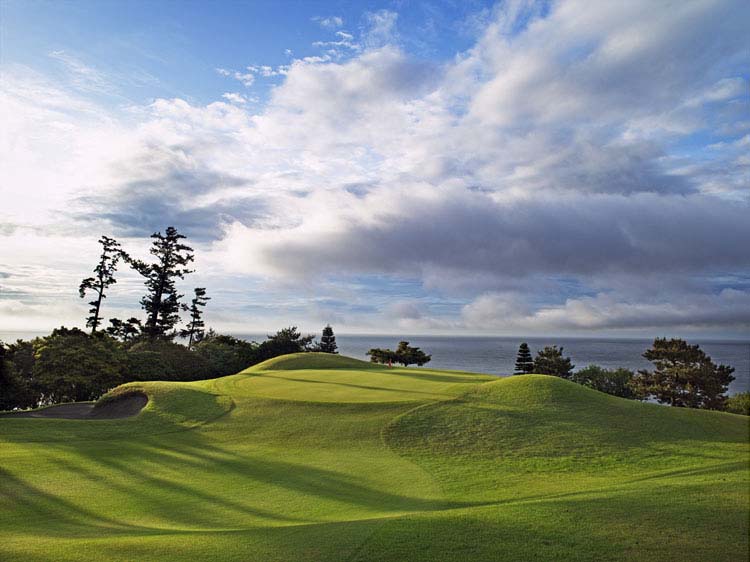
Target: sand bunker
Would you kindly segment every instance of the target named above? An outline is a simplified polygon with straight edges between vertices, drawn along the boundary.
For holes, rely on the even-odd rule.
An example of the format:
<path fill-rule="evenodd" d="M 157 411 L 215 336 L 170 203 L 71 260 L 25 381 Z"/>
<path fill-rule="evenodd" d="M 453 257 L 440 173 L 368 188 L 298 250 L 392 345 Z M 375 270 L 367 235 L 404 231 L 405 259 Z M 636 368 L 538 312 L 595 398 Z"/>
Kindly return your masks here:
<path fill-rule="evenodd" d="M 129 393 L 119 398 L 111 400 L 96 408 L 92 402 L 82 402 L 57 405 L 28 411 L 3 413 L 0 417 L 9 417 L 67 419 L 114 419 L 131 417 L 139 413 L 148 403 L 148 397 L 143 393 Z"/>

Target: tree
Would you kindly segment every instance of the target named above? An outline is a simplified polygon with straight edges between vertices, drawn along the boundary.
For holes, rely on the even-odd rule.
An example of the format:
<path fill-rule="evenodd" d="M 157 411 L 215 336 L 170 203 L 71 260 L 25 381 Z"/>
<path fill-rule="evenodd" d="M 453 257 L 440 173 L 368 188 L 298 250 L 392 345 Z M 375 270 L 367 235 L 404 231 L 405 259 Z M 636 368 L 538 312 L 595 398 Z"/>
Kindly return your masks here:
<path fill-rule="evenodd" d="M 431 360 L 431 355 L 427 355 L 418 347 L 411 347 L 407 341 L 400 341 L 396 351 L 397 361 L 406 367 L 411 364 L 417 364 L 418 366 L 422 366 Z"/>
<path fill-rule="evenodd" d="M 681 339 L 656 338 L 651 348 L 644 353 L 643 357 L 652 362 L 656 368 L 652 371 L 640 370 L 634 379 L 633 386 L 641 398 L 654 397 L 658 402 L 680 407 L 687 407 L 720 410 L 724 408 L 727 398 L 725 394 L 730 383 L 734 380 L 732 367 L 724 365 L 717 365 L 696 345 L 691 345 Z"/>
<path fill-rule="evenodd" d="M 267 340 L 261 343 L 258 347 L 258 360 L 261 361 L 278 356 L 292 353 L 307 352 L 313 350 L 313 345 L 314 335 L 302 336 L 295 325 L 287 328 L 280 330 L 273 336 L 269 335 Z"/>
<path fill-rule="evenodd" d="M 91 306 L 87 320 L 86 326 L 91 328 L 91 334 L 95 333 L 101 322 L 100 312 L 102 301 L 106 297 L 105 292 L 107 288 L 116 283 L 114 275 L 119 261 L 124 255 L 118 241 L 103 235 L 98 242 L 102 245 L 102 251 L 99 262 L 94 269 L 96 276 L 83 279 L 79 287 L 80 298 L 84 298 L 87 292 L 92 290 L 95 294 L 95 299 L 89 302 Z"/>
<path fill-rule="evenodd" d="M 40 398 L 39 392 L 35 387 L 31 369 L 33 365 L 33 348 L 30 342 L 25 342 L 18 340 L 16 344 L 6 346 L 0 341 L 0 410 L 23 409 L 36 406 Z"/>
<path fill-rule="evenodd" d="M 624 368 L 620 368 L 613 370 L 606 369 L 596 365 L 590 365 L 570 375 L 570 380 L 587 387 L 612 395 L 630 399 L 635 399 L 637 396 L 632 386 L 632 382 L 635 375 L 633 371 Z"/>
<path fill-rule="evenodd" d="M 750 392 L 742 392 L 729 397 L 726 402 L 726 411 L 732 413 L 750 416 Z"/>
<path fill-rule="evenodd" d="M 189 381 L 210 378 L 210 369 L 206 360 L 201 356 L 190 351 L 183 345 L 164 339 L 140 341 L 131 346 L 127 353 L 127 368 L 128 376 L 138 380 L 158 380 Z"/>
<path fill-rule="evenodd" d="M 54 403 L 72 401 L 93 400 L 123 382 L 122 372 L 125 361 L 124 353 L 116 341 L 104 334 L 90 336 L 77 328 L 69 329 L 62 327 L 53 331 L 51 335 L 34 341 L 34 356 L 33 373 L 36 380 L 43 390 L 42 403 Z"/>
<path fill-rule="evenodd" d="M 211 298 L 206 296 L 206 288 L 194 288 L 194 296 L 189 307 L 184 305 L 182 310 L 189 311 L 190 315 L 190 320 L 187 328 L 180 332 L 181 337 L 188 338 L 188 351 L 193 347 L 194 340 L 200 340 L 205 334 L 204 328 L 205 324 L 202 319 L 203 312 L 202 308 L 206 306 L 207 302 Z"/>
<path fill-rule="evenodd" d="M 332 328 L 329 323 L 323 330 L 321 338 L 319 347 L 319 351 L 326 353 L 337 354 L 337 345 L 335 336 Z"/>
<path fill-rule="evenodd" d="M 389 349 L 376 348 L 372 348 L 366 353 L 370 358 L 371 363 L 389 364 L 397 362 L 398 358 L 395 352 Z"/>
<path fill-rule="evenodd" d="M 418 347 L 411 347 L 407 341 L 400 341 L 395 352 L 389 349 L 374 348 L 369 350 L 366 354 L 370 356 L 370 361 L 374 363 L 388 364 L 394 362 L 407 366 L 411 364 L 415 364 L 422 366 L 431 360 L 431 355 L 426 354 Z"/>
<path fill-rule="evenodd" d="M 231 336 L 218 334 L 210 329 L 206 334 L 194 347 L 195 354 L 204 358 L 208 365 L 209 370 L 208 375 L 212 377 L 219 377 L 237 373 L 258 362 L 258 344 L 242 340 Z"/>
<path fill-rule="evenodd" d="M 537 356 L 534 361 L 534 371 L 535 373 L 552 375 L 568 379 L 570 378 L 574 365 L 572 365 L 570 357 L 563 357 L 563 347 L 557 348 L 557 346 L 547 346 L 542 350 L 537 352 Z"/>
<path fill-rule="evenodd" d="M 520 344 L 515 365 L 515 374 L 531 374 L 534 370 L 534 361 L 527 343 L 524 342 Z"/>
<path fill-rule="evenodd" d="M 148 315 L 142 331 L 152 340 L 160 338 L 172 339 L 175 334 L 172 330 L 179 321 L 180 300 L 183 295 L 177 293 L 175 282 L 191 272 L 186 266 L 194 260 L 193 249 L 180 242 L 186 237 L 178 233 L 174 227 L 169 226 L 163 236 L 160 231 L 150 236 L 153 240 L 150 252 L 156 259 L 155 263 L 148 264 L 142 261 L 129 258 L 129 262 L 133 268 L 145 278 L 147 293 L 141 300 L 141 305 Z"/>
<path fill-rule="evenodd" d="M 143 328 L 140 320 L 134 317 L 132 317 L 127 320 L 123 321 L 117 318 L 109 319 L 110 325 L 106 330 L 108 335 L 125 343 L 129 343 L 135 340 L 142 332 Z"/>

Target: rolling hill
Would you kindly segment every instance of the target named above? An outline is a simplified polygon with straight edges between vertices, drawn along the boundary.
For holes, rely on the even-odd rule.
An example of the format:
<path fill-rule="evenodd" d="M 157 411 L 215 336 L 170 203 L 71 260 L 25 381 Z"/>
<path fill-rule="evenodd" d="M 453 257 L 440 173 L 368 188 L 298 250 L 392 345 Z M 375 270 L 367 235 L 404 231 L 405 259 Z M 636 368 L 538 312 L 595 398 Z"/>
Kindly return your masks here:
<path fill-rule="evenodd" d="M 144 393 L 149 400 L 137 416 L 121 419 L 0 418 L 0 560 L 47 561 L 120 560 L 598 560 L 747 560 L 750 468 L 748 418 L 731 414 L 664 407 L 615 398 L 554 377 L 530 375 L 501 379 L 472 373 L 383 367 L 344 357 L 321 354 L 298 354 L 273 359 L 233 376 L 191 383 L 131 383 L 117 389 L 101 408 Z"/>

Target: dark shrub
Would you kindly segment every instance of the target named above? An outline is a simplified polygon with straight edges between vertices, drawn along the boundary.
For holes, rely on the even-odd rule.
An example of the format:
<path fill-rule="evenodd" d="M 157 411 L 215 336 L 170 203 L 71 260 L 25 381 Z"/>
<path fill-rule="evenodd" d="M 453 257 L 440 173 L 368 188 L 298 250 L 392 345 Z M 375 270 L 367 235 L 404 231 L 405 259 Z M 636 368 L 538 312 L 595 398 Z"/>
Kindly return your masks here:
<path fill-rule="evenodd" d="M 750 392 L 742 392 L 729 397 L 726 402 L 726 411 L 737 414 L 750 416 Z"/>
<path fill-rule="evenodd" d="M 583 385 L 608 394 L 625 398 L 634 399 L 637 397 L 631 385 L 635 373 L 629 369 L 620 368 L 613 370 L 606 369 L 596 365 L 591 365 L 572 374 L 570 380 Z"/>

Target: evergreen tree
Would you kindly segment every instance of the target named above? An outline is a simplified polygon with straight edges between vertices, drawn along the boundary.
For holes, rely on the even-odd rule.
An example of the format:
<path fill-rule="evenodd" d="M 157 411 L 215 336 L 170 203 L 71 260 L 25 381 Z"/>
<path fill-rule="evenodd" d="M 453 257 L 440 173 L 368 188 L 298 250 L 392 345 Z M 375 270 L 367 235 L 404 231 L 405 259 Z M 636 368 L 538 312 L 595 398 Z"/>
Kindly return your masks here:
<path fill-rule="evenodd" d="M 319 351 L 327 353 L 337 354 L 337 345 L 335 336 L 332 328 L 329 323 L 323 330 L 319 347 Z"/>
<path fill-rule="evenodd" d="M 398 357 L 395 352 L 389 349 L 376 348 L 372 348 L 365 354 L 370 357 L 370 361 L 373 363 L 385 364 L 394 363 L 398 361 Z"/>
<path fill-rule="evenodd" d="M 574 367 L 571 363 L 571 358 L 562 356 L 564 347 L 557 348 L 557 346 L 546 346 L 543 350 L 539 351 L 534 361 L 534 371 L 535 373 L 552 375 L 567 379 L 571 377 L 572 371 Z"/>
<path fill-rule="evenodd" d="M 91 306 L 87 320 L 86 326 L 91 328 L 91 334 L 95 333 L 101 322 L 100 312 L 102 301 L 106 297 L 105 292 L 108 287 L 116 283 L 114 275 L 119 261 L 124 255 L 118 241 L 103 235 L 98 242 L 102 245 L 102 251 L 99 262 L 94 269 L 96 276 L 83 279 L 79 287 L 80 298 L 84 298 L 88 291 L 94 291 L 95 299 L 89 302 Z"/>
<path fill-rule="evenodd" d="M 273 336 L 269 335 L 266 340 L 259 345 L 257 349 L 257 360 L 262 361 L 271 358 L 287 354 L 314 351 L 314 346 L 313 341 L 315 337 L 314 335 L 303 336 L 299 331 L 296 326 L 292 326 L 280 330 Z"/>
<path fill-rule="evenodd" d="M 376 348 L 370 349 L 367 353 L 371 362 L 384 364 L 397 363 L 407 366 L 414 364 L 421 366 L 427 363 L 431 360 L 431 355 L 425 353 L 418 347 L 409 346 L 409 342 L 400 340 L 396 352 L 389 349 Z"/>
<path fill-rule="evenodd" d="M 515 374 L 526 374 L 533 373 L 534 369 L 534 361 L 527 342 L 522 342 L 519 347 L 517 358 L 515 365 Z"/>
<path fill-rule="evenodd" d="M 183 305 L 183 309 L 190 312 L 190 321 L 187 328 L 181 331 L 180 336 L 188 338 L 188 349 L 191 349 L 194 342 L 200 341 L 205 333 L 205 324 L 202 319 L 203 312 L 202 308 L 205 307 L 210 297 L 206 297 L 206 288 L 194 288 L 194 297 L 191 302 L 190 306 Z"/>
<path fill-rule="evenodd" d="M 400 341 L 396 351 L 397 362 L 405 366 L 412 364 L 417 364 L 418 366 L 422 366 L 431 360 L 431 355 L 426 354 L 418 347 L 409 346 L 409 342 L 405 341 Z"/>
<path fill-rule="evenodd" d="M 186 237 L 178 233 L 174 227 L 169 226 L 163 235 L 159 232 L 152 235 L 153 242 L 150 252 L 157 260 L 153 263 L 146 263 L 139 260 L 129 259 L 131 266 L 146 279 L 147 294 L 141 299 L 141 305 L 148 315 L 142 331 L 152 340 L 159 338 L 171 339 L 176 334 L 172 331 L 179 320 L 180 300 L 183 295 L 178 293 L 174 282 L 193 272 L 186 266 L 194 260 L 193 250 L 180 241 Z"/>
<path fill-rule="evenodd" d="M 109 319 L 110 325 L 106 330 L 107 334 L 114 338 L 118 339 L 125 343 L 135 340 L 142 332 L 143 328 L 140 320 L 134 317 L 130 317 L 126 322 L 116 318 Z"/>
<path fill-rule="evenodd" d="M 655 364 L 654 371 L 640 370 L 633 380 L 633 386 L 641 398 L 655 397 L 657 401 L 675 406 L 720 410 L 724 408 L 727 398 L 725 394 L 729 385 L 734 379 L 732 366 L 717 365 L 696 345 L 691 345 L 681 339 L 656 338 L 651 348 L 644 353 L 643 357 Z"/>

